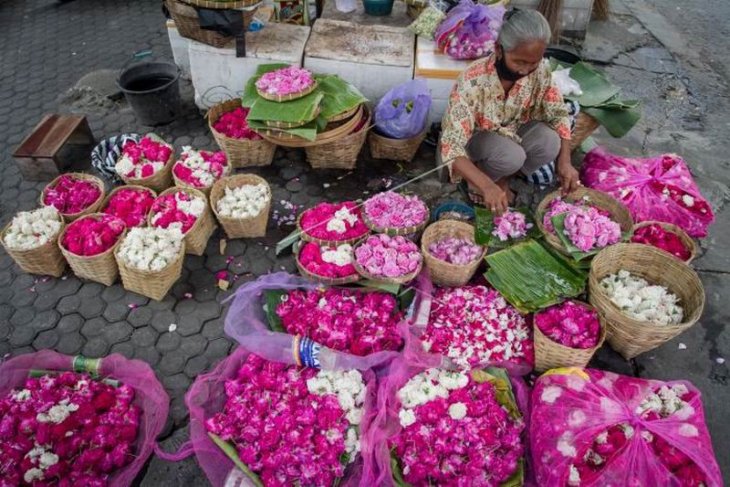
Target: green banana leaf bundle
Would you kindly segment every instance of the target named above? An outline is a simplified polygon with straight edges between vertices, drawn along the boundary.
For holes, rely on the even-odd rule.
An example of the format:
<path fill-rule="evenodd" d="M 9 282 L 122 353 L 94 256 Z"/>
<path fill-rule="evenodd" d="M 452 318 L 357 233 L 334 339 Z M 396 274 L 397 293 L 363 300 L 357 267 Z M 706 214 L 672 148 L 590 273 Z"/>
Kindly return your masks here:
<path fill-rule="evenodd" d="M 330 119 L 336 116 L 353 109 L 359 105 L 367 101 L 363 94 L 356 88 L 336 75 L 314 75 L 318 83 L 317 91 L 323 93 L 324 97 L 320 106 L 321 110 L 320 115 L 326 119 Z"/>
<path fill-rule="evenodd" d="M 573 266 L 555 256 L 537 241 L 530 239 L 487 256 L 486 260 L 489 268 L 485 275 L 490 284 L 502 294 L 506 300 L 521 312 L 528 313 L 562 302 L 566 297 L 575 297 L 583 292 L 588 274 L 577 266 Z"/>

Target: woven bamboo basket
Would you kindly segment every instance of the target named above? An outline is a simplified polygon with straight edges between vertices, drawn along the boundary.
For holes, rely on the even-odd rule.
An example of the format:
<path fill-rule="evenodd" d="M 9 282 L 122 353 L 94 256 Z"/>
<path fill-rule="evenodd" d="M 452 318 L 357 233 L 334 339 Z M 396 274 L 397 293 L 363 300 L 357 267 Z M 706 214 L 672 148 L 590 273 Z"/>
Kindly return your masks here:
<path fill-rule="evenodd" d="M 261 97 L 267 100 L 281 103 L 282 102 L 290 101 L 298 99 L 306 96 L 311 93 L 317 88 L 318 84 L 316 79 L 313 84 L 309 87 L 305 89 L 298 92 L 293 93 L 286 95 L 276 95 L 267 93 L 260 90 L 256 87 L 257 94 Z"/>
<path fill-rule="evenodd" d="M 121 175 L 118 176 L 128 185 L 141 186 L 149 188 L 159 193 L 172 186 L 173 181 L 172 176 L 172 167 L 175 161 L 175 155 L 173 150 L 170 155 L 170 156 L 164 167 L 152 175 L 146 178 L 131 178 Z"/>
<path fill-rule="evenodd" d="M 336 141 L 344 136 L 352 133 L 362 119 L 362 115 L 365 110 L 361 105 L 351 118 L 340 122 L 332 123 L 335 126 L 328 129 L 324 132 L 317 134 L 315 140 L 311 141 L 279 131 L 274 129 L 258 131 L 264 138 L 278 145 L 293 148 L 303 148 L 314 147 Z"/>
<path fill-rule="evenodd" d="M 208 0 L 182 0 L 187 4 L 199 7 L 213 9 L 237 9 L 250 7 L 260 2 L 260 0 L 236 0 L 230 1 L 214 0 L 216 1 Z"/>
<path fill-rule="evenodd" d="M 212 190 L 210 200 L 212 209 L 216 217 L 225 231 L 229 238 L 256 238 L 265 236 L 271 207 L 271 190 L 269 185 L 265 179 L 253 174 L 237 174 L 217 181 Z M 256 185 L 263 184 L 267 186 L 269 197 L 269 202 L 261 212 L 256 217 L 248 219 L 241 219 L 226 217 L 219 214 L 217 208 L 218 201 L 224 196 L 226 188 L 233 188 L 248 185 Z"/>
<path fill-rule="evenodd" d="M 74 273 L 77 277 L 101 283 L 107 286 L 111 286 L 116 281 L 119 274 L 119 270 L 114 255 L 115 250 L 126 234 L 126 230 L 120 235 L 115 245 L 100 254 L 92 256 L 83 256 L 77 255 L 64 248 L 62 244 L 63 238 L 70 225 L 65 227 L 58 238 L 57 244 L 66 260 Z M 94 213 L 89 215 L 85 215 L 84 218 L 99 218 L 105 215 L 100 213 Z"/>
<path fill-rule="evenodd" d="M 208 112 L 209 128 L 219 147 L 226 152 L 229 164 L 234 168 L 257 166 L 267 166 L 272 163 L 276 149 L 276 145 L 264 139 L 257 140 L 237 139 L 229 137 L 215 130 L 214 125 L 223 114 L 232 111 L 241 106 L 241 101 L 239 97 L 238 99 L 229 100 L 213 106 Z"/>
<path fill-rule="evenodd" d="M 675 234 L 681 241 L 690 253 L 689 259 L 685 261 L 688 264 L 696 258 L 698 252 L 696 243 L 683 229 L 673 224 L 657 221 L 644 221 L 634 225 L 634 232 L 641 228 L 655 224 L 659 225 L 666 231 Z"/>
<path fill-rule="evenodd" d="M 363 126 L 359 130 L 342 136 L 338 139 L 326 144 L 305 148 L 306 156 L 307 160 L 313 169 L 345 169 L 350 170 L 355 168 L 359 154 L 365 142 L 370 126 L 370 116 L 368 112 Z"/>
<path fill-rule="evenodd" d="M 0 234 L 0 241 L 8 254 L 23 271 L 31 274 L 46 275 L 56 277 L 60 277 L 63 273 L 66 267 L 66 261 L 62 254 L 58 244 L 58 237 L 64 228 L 63 220 L 59 213 L 58 220 L 62 223 L 58 233 L 54 235 L 44 244 L 38 247 L 26 250 L 12 249 L 5 244 L 5 236 L 13 222 L 10 222 L 5 226 Z"/>
<path fill-rule="evenodd" d="M 606 338 L 606 328 L 605 321 L 601 318 L 599 313 L 600 331 L 599 339 L 595 347 L 584 349 L 580 349 L 567 347 L 553 340 L 545 335 L 537 326 L 533 326 L 534 335 L 533 335 L 535 355 L 535 371 L 542 372 L 553 368 L 566 367 L 586 367 L 595 353 L 603 344 Z M 593 309 L 589 304 L 576 301 L 572 302 Z"/>
<path fill-rule="evenodd" d="M 589 204 L 596 207 L 609 212 L 612 220 L 616 222 L 620 225 L 622 233 L 632 232 L 633 226 L 633 219 L 628 209 L 621 203 L 606 193 L 584 187 L 580 187 L 566 197 L 566 201 L 574 202 L 587 197 Z M 560 191 L 555 191 L 547 195 L 538 206 L 535 215 L 536 224 L 543 235 L 547 243 L 562 254 L 572 258 L 570 254 L 556 235 L 547 231 L 544 227 L 543 222 L 543 217 L 549 204 L 555 199 L 562 196 Z"/>
<path fill-rule="evenodd" d="M 184 192 L 192 196 L 202 198 L 206 203 L 204 211 L 184 236 L 186 253 L 200 256 L 204 254 L 207 243 L 215 229 L 216 225 L 208 203 L 207 197 L 201 192 L 196 189 L 177 187 L 172 187 L 160 193 L 159 197 L 178 192 Z M 153 227 L 152 222 L 154 215 L 151 211 L 148 217 L 148 225 Z"/>
<path fill-rule="evenodd" d="M 338 278 L 331 278 L 318 275 L 311 272 L 303 266 L 299 258 L 301 246 L 296 252 L 295 260 L 297 267 L 301 275 L 312 281 L 332 286 L 344 285 L 356 282 L 361 279 L 358 273 L 349 276 Z"/>
<path fill-rule="evenodd" d="M 306 242 L 310 242 L 317 243 L 321 245 L 336 245 L 349 244 L 353 245 L 362 239 L 369 235 L 369 231 L 361 235 L 351 239 L 337 241 L 333 240 L 324 240 L 316 238 L 305 232 L 305 231 L 301 225 L 301 221 L 302 217 L 307 210 L 304 211 L 297 218 L 296 223 L 298 232 L 301 239 Z"/>
<path fill-rule="evenodd" d="M 372 157 L 376 159 L 383 159 L 409 162 L 413 160 L 420 146 L 427 134 L 427 130 L 424 130 L 420 135 L 406 139 L 394 139 L 386 137 L 376 133 L 375 131 L 371 131 L 368 137 L 368 141 Z"/>
<path fill-rule="evenodd" d="M 350 109 L 345 111 L 339 114 L 333 116 L 327 119 L 329 123 L 333 123 L 338 122 L 349 119 L 360 109 L 360 104 Z"/>
<path fill-rule="evenodd" d="M 580 112 L 577 117 L 575 127 L 571 135 L 570 145 L 571 151 L 577 149 L 600 125 L 597 120 L 584 112 Z"/>
<path fill-rule="evenodd" d="M 127 266 L 124 261 L 118 254 L 121 246 L 116 249 L 115 254 L 116 261 L 119 269 L 123 286 L 126 290 L 148 297 L 157 301 L 161 301 L 166 296 L 170 289 L 181 276 L 185 252 L 185 243 L 183 242 L 176 260 L 160 271 L 152 271 L 142 270 Z"/>
<path fill-rule="evenodd" d="M 589 300 L 605 321 L 607 329 L 607 339 L 612 348 L 628 359 L 656 348 L 693 326 L 699 319 L 703 311 L 705 303 L 705 293 L 701 282 L 695 271 L 683 262 L 654 247 L 640 244 L 618 244 L 602 250 L 592 262 L 589 277 Z M 646 279 L 649 283 L 664 286 L 678 297 L 685 313 L 682 324 L 668 326 L 639 321 L 627 316 L 610 299 L 600 285 L 601 279 L 620 270 L 625 270 L 636 276 Z"/>
<path fill-rule="evenodd" d="M 415 271 L 406 275 L 398 277 L 387 277 L 375 276 L 371 274 L 358 264 L 354 258 L 353 260 L 353 264 L 359 275 L 366 279 L 377 283 L 394 284 L 407 284 L 417 277 L 421 270 L 423 265 L 423 261 L 422 259 Z M 358 246 L 363 244 L 359 243 L 353 250 L 353 254 L 355 252 Z"/>
<path fill-rule="evenodd" d="M 420 233 L 426 226 L 430 220 L 430 210 L 427 209 L 427 215 L 422 224 L 415 226 L 399 228 L 385 227 L 378 227 L 369 219 L 365 211 L 362 212 L 362 217 L 366 225 L 370 228 L 373 233 L 380 233 L 392 236 L 406 236 L 414 240 L 416 240 Z"/>
<path fill-rule="evenodd" d="M 100 212 L 104 213 L 109 204 L 110 201 L 114 195 L 121 190 L 126 189 L 135 189 L 141 191 L 146 191 L 150 193 L 154 199 L 157 197 L 157 193 L 153 190 L 149 188 L 143 186 L 131 185 L 124 185 L 113 189 L 106 197 L 103 202 L 101 206 Z M 147 214 L 144 220 L 140 223 L 139 227 L 143 227 L 147 225 Z"/>
<path fill-rule="evenodd" d="M 446 286 L 462 286 L 468 283 L 476 272 L 487 252 L 487 248 L 483 246 L 483 251 L 479 257 L 470 263 L 463 265 L 449 263 L 433 256 L 428 249 L 431 244 L 447 237 L 466 239 L 474 242 L 475 236 L 475 228 L 470 224 L 453 220 L 440 220 L 428 226 L 424 232 L 421 241 L 421 250 L 432 281 L 437 285 Z"/>
<path fill-rule="evenodd" d="M 100 190 L 100 194 L 96 201 L 80 212 L 72 214 L 68 214 L 60 213 L 66 223 L 69 223 L 83 216 L 97 212 L 103 203 L 105 194 L 105 187 L 103 181 L 97 177 L 87 174 L 73 172 L 75 173 L 67 173 L 54 178 L 49 184 L 45 186 L 40 196 L 40 202 L 41 206 L 49 206 L 44 203 L 47 190 L 56 186 L 61 177 L 66 176 L 72 176 L 78 179 L 88 181 L 96 185 Z"/>
<path fill-rule="evenodd" d="M 176 177 L 174 173 L 174 164 L 173 167 L 173 173 L 172 173 L 174 184 L 177 187 L 182 188 L 195 189 L 199 191 L 209 198 L 211 193 L 212 188 L 215 183 L 213 185 L 201 188 L 193 186 L 188 184 Z M 231 166 L 229 162 L 224 168 L 223 174 L 219 180 L 227 176 L 231 173 Z"/>
<path fill-rule="evenodd" d="M 202 3 L 198 0 L 186 0 L 185 3 L 179 0 L 165 0 L 171 16 L 174 21 L 180 35 L 186 38 L 192 39 L 217 48 L 223 47 L 233 40 L 233 37 L 223 35 L 215 31 L 202 29 L 200 26 L 197 12 L 193 6 L 189 4 L 195 1 Z M 255 7 L 253 9 L 242 11 L 244 29 L 248 28 L 256 12 Z M 204 2 L 210 4 L 218 4 L 218 2 Z M 221 8 L 219 7 L 205 7 L 208 8 Z"/>

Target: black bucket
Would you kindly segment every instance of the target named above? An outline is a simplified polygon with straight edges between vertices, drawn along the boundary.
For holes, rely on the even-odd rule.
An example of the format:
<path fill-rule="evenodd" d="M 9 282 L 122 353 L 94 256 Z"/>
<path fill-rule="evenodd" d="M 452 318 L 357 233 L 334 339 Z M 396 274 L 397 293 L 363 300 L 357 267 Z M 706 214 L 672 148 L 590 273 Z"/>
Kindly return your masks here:
<path fill-rule="evenodd" d="M 173 121 L 179 112 L 180 104 L 180 97 L 179 86 L 180 70 L 176 64 L 164 62 L 153 62 L 133 65 L 123 70 L 117 82 L 141 124 L 152 126 L 164 125 Z"/>

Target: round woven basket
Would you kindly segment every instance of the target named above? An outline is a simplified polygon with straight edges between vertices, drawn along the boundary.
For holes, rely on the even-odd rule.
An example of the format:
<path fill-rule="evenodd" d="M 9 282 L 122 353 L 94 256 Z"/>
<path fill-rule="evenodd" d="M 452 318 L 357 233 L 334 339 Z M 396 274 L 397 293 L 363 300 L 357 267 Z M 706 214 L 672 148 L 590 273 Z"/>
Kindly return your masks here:
<path fill-rule="evenodd" d="M 311 122 L 316 119 L 319 115 L 321 110 L 317 107 L 314 114 L 313 118 L 309 120 L 297 122 L 293 122 L 271 121 L 267 120 L 263 122 L 266 126 L 275 129 L 280 129 L 284 130 L 296 128 L 301 127 Z"/>
<path fill-rule="evenodd" d="M 149 188 L 141 186 L 133 185 L 124 185 L 113 189 L 106 197 L 103 202 L 99 211 L 102 213 L 104 213 L 109 204 L 110 201 L 114 195 L 121 190 L 126 189 L 132 189 L 149 192 L 153 198 L 157 198 L 157 193 L 153 190 Z M 143 227 L 147 225 L 147 215 L 145 215 L 145 219 L 141 222 L 139 226 Z"/>
<path fill-rule="evenodd" d="M 339 140 L 344 136 L 351 135 L 359 123 L 362 119 L 363 114 L 366 110 L 361 104 L 351 118 L 341 121 L 331 123 L 324 132 L 318 133 L 314 141 L 310 141 L 303 138 L 285 133 L 275 129 L 261 130 L 256 131 L 266 139 L 277 145 L 293 148 L 308 148 L 330 143 Z M 368 123 L 366 126 L 369 129 Z M 363 136 L 363 143 L 365 139 Z"/>
<path fill-rule="evenodd" d="M 599 313 L 600 331 L 599 339 L 595 347 L 584 349 L 573 348 L 565 346 L 553 340 L 545 335 L 537 326 L 533 326 L 534 335 L 533 335 L 535 354 L 535 370 L 539 372 L 555 368 L 564 367 L 586 367 L 595 353 L 603 344 L 606 338 L 606 325 Z M 578 301 L 572 301 L 575 303 L 583 306 L 587 308 L 594 309 L 589 304 Z"/>
<path fill-rule="evenodd" d="M 123 239 L 126 233 L 126 229 L 122 232 L 114 246 L 99 254 L 92 256 L 82 256 L 75 254 L 63 247 L 62 243 L 63 238 L 69 227 L 67 225 L 59 235 L 57 242 L 59 248 L 75 275 L 80 278 L 86 279 L 110 286 L 116 281 L 119 274 L 119 270 L 114 255 L 115 250 Z M 85 215 L 84 218 L 100 218 L 106 215 L 99 213 L 94 213 L 89 215 Z"/>
<path fill-rule="evenodd" d="M 684 261 L 688 264 L 696 258 L 698 252 L 696 243 L 684 230 L 674 224 L 657 221 L 645 221 L 633 225 L 634 232 L 641 228 L 652 225 L 659 225 L 666 231 L 675 234 L 681 241 L 684 245 L 686 249 L 690 252 L 690 256 L 688 260 Z M 676 256 L 669 254 L 676 258 Z"/>
<path fill-rule="evenodd" d="M 115 251 L 115 256 L 121 277 L 123 286 L 126 290 L 131 291 L 158 301 L 161 301 L 166 296 L 170 289 L 181 276 L 185 252 L 185 243 L 183 242 L 176 260 L 160 271 L 155 271 L 141 270 L 126 265 L 123 259 L 119 258 L 119 253 L 120 245 Z"/>
<path fill-rule="evenodd" d="M 412 239 L 416 239 L 420 233 L 426 226 L 430 220 L 430 211 L 427 207 L 427 215 L 422 224 L 415 226 L 399 228 L 385 227 L 378 227 L 370 220 L 364 210 L 362 212 L 362 217 L 366 225 L 375 233 L 380 233 L 392 236 L 406 236 Z"/>
<path fill-rule="evenodd" d="M 370 148 L 371 154 L 374 159 L 385 159 L 389 160 L 410 162 L 415 156 L 420 146 L 427 134 L 427 130 L 425 130 L 417 136 L 405 139 L 392 139 L 376 133 L 375 131 L 371 131 L 368 137 L 368 143 Z"/>
<path fill-rule="evenodd" d="M 599 191 L 583 187 L 580 187 L 563 199 L 569 202 L 575 202 L 587 196 L 589 204 L 596 207 L 609 212 L 613 221 L 617 222 L 620 226 L 622 233 L 632 232 L 633 226 L 633 219 L 628 209 L 621 203 L 607 194 Z M 535 215 L 536 224 L 543 235 L 547 243 L 556 250 L 568 257 L 572 257 L 559 238 L 554 234 L 549 232 L 544 228 L 543 219 L 545 213 L 550 203 L 555 199 L 561 196 L 561 191 L 555 191 L 547 195 L 538 206 Z"/>
<path fill-rule="evenodd" d="M 315 274 L 307 270 L 300 261 L 299 257 L 300 249 L 297 249 L 295 257 L 297 267 L 301 275 L 312 281 L 332 286 L 343 285 L 357 282 L 360 278 L 360 274 L 356 273 L 349 276 L 338 278 L 331 278 Z"/>
<path fill-rule="evenodd" d="M 263 92 L 256 87 L 257 94 L 261 97 L 267 100 L 277 102 L 283 102 L 295 100 L 303 97 L 313 92 L 317 88 L 318 84 L 316 79 L 313 84 L 309 87 L 299 92 L 293 93 L 286 95 L 276 95 L 270 94 Z"/>
<path fill-rule="evenodd" d="M 488 248 L 484 247 L 480 257 L 469 263 L 462 265 L 449 263 L 433 256 L 428 249 L 431 244 L 447 237 L 453 237 L 475 241 L 475 228 L 470 224 L 454 220 L 440 220 L 428 226 L 423 233 L 421 241 L 421 250 L 432 281 L 437 285 L 446 286 L 462 286 L 468 283 L 474 275 L 485 256 Z"/>
<path fill-rule="evenodd" d="M 364 124 L 360 129 L 354 132 L 340 136 L 340 138 L 328 143 L 316 146 L 305 148 L 307 162 L 315 169 L 342 169 L 351 170 L 356 167 L 359 154 L 365 142 L 370 126 L 370 114 L 367 112 L 360 116 L 366 117 Z"/>
<path fill-rule="evenodd" d="M 356 260 L 353 257 L 353 264 L 359 275 L 366 279 L 377 283 L 394 284 L 407 284 L 417 277 L 421 270 L 423 265 L 423 258 L 415 271 L 406 275 L 397 277 L 387 277 L 375 276 L 371 274 L 358 264 Z M 353 256 L 359 246 L 365 244 L 364 240 L 353 248 Z"/>
<path fill-rule="evenodd" d="M 0 241 L 8 254 L 22 270 L 30 274 L 47 275 L 55 277 L 60 277 L 63 273 L 66 266 L 66 262 L 62 254 L 58 244 L 58 236 L 62 233 L 64 228 L 63 219 L 58 213 L 58 219 L 61 223 L 61 227 L 57 233 L 49 238 L 48 242 L 38 247 L 26 250 L 12 249 L 5 244 L 5 237 L 12 223 L 12 221 L 7 224 L 0 233 Z"/>
<path fill-rule="evenodd" d="M 312 236 L 305 231 L 301 225 L 301 219 L 303 215 L 307 210 L 306 210 L 297 217 L 296 224 L 299 236 L 303 241 L 315 243 L 322 245 L 336 245 L 349 244 L 353 245 L 369 235 L 369 231 L 362 235 L 351 239 L 343 240 L 335 241 L 337 240 L 323 240 Z"/>
<path fill-rule="evenodd" d="M 250 7 L 260 2 L 262 0 L 234 0 L 230 1 L 216 0 L 182 0 L 184 3 L 199 7 L 213 9 L 237 9 Z"/>
<path fill-rule="evenodd" d="M 597 120 L 584 112 L 580 112 L 577 117 L 575 127 L 571 135 L 570 146 L 571 150 L 576 150 L 600 125 Z"/>
<path fill-rule="evenodd" d="M 220 179 L 214 185 L 210 197 L 210 201 L 213 212 L 229 238 L 256 238 L 265 236 L 271 207 L 271 198 L 272 198 L 270 186 L 266 180 L 254 174 L 239 174 Z M 219 214 L 217 208 L 217 203 L 225 194 L 225 188 L 234 188 L 247 185 L 257 185 L 264 184 L 268 191 L 269 199 L 268 203 L 265 207 L 257 216 L 247 219 L 241 219 L 226 217 Z"/>
<path fill-rule="evenodd" d="M 333 116 L 327 119 L 328 123 L 333 123 L 338 122 L 349 119 L 360 109 L 360 104 L 354 107 L 339 114 Z"/>
<path fill-rule="evenodd" d="M 642 353 L 652 350 L 675 337 L 695 324 L 699 319 L 703 311 L 705 302 L 705 293 L 701 282 L 695 271 L 685 263 L 652 246 L 637 244 L 617 244 L 601 251 L 592 262 L 589 277 L 589 301 L 596 309 L 605 322 L 607 329 L 607 339 L 610 345 L 626 359 L 631 359 Z M 684 312 L 684 321 L 677 325 L 661 325 L 636 320 L 626 315 L 610 299 L 600 285 L 602 279 L 621 270 L 625 270 L 634 275 L 645 279 L 652 284 L 664 286 L 678 297 Z"/>
<path fill-rule="evenodd" d="M 241 106 L 241 101 L 239 97 L 238 99 L 229 100 L 216 105 L 209 109 L 208 114 L 208 122 L 210 130 L 218 145 L 221 149 L 225 151 L 229 164 L 234 168 L 257 166 L 267 166 L 272 163 L 276 149 L 276 145 L 264 139 L 257 140 L 237 139 L 229 137 L 215 130 L 214 125 L 223 114 L 232 111 Z"/>
<path fill-rule="evenodd" d="M 170 156 L 164 167 L 152 175 L 146 178 L 127 178 L 126 176 L 120 175 L 119 176 L 126 184 L 131 185 L 147 187 L 159 193 L 172 186 L 172 167 L 175 161 L 175 155 L 173 150 L 170 155 Z"/>
<path fill-rule="evenodd" d="M 211 192 L 212 188 L 215 184 L 214 181 L 213 185 L 201 188 L 190 185 L 176 177 L 174 173 L 174 164 L 173 167 L 173 180 L 176 187 L 182 188 L 195 189 L 199 191 L 204 194 L 207 198 L 210 197 Z M 227 164 L 224 168 L 223 175 L 216 182 L 223 178 L 227 176 L 231 173 L 231 165 Z"/>
<path fill-rule="evenodd" d="M 185 235 L 185 245 L 186 253 L 200 256 L 204 253 L 207 243 L 215 229 L 216 225 L 208 203 L 207 198 L 203 193 L 196 189 L 177 187 L 173 187 L 162 192 L 158 197 L 164 196 L 178 192 L 184 192 L 192 196 L 198 197 L 203 199 L 205 203 L 205 209 Z M 148 217 L 148 225 L 153 227 L 152 222 L 154 215 L 151 211 Z"/>
<path fill-rule="evenodd" d="M 257 10 L 256 5 L 259 1 L 225 2 L 216 2 L 201 0 L 165 0 L 170 15 L 174 21 L 179 34 L 183 37 L 197 41 L 214 47 L 221 48 L 231 43 L 234 38 L 231 36 L 224 35 L 216 31 L 201 29 L 198 13 L 194 6 L 209 8 L 247 8 L 241 11 L 243 25 L 244 29 L 248 28 Z M 236 4 L 236 7 L 220 7 L 229 4 Z M 214 5 L 210 7 L 206 7 L 201 4 Z"/>
<path fill-rule="evenodd" d="M 80 212 L 72 214 L 68 214 L 60 213 L 66 223 L 69 223 L 83 216 L 97 212 L 103 203 L 105 194 L 105 187 L 103 181 L 99 178 L 88 174 L 72 172 L 60 175 L 52 180 L 49 184 L 45 186 L 40 196 L 40 202 L 41 206 L 49 206 L 44 203 L 47 190 L 56 186 L 61 177 L 66 176 L 72 176 L 75 178 L 93 183 L 100 189 L 100 194 L 96 201 Z"/>

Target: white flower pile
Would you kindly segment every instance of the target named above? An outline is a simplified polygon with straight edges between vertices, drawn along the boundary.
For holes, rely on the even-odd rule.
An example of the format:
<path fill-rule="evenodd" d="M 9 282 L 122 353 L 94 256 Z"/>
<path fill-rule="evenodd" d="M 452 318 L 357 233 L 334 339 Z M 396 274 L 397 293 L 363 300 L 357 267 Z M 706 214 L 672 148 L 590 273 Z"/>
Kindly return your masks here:
<path fill-rule="evenodd" d="M 220 216 L 231 218 L 244 219 L 256 217 L 262 212 L 271 199 L 271 195 L 268 188 L 265 184 L 258 184 L 254 185 L 246 185 L 234 188 L 225 187 L 225 195 L 217 201 L 217 211 Z"/>
<path fill-rule="evenodd" d="M 63 399 L 57 404 L 51 407 L 48 411 L 44 412 L 38 413 L 36 417 L 37 421 L 41 423 L 50 423 L 59 424 L 66 420 L 71 413 L 77 411 L 79 408 L 78 404 L 70 403 L 68 399 Z"/>
<path fill-rule="evenodd" d="M 26 456 L 35 467 L 29 469 L 25 472 L 24 477 L 25 482 L 29 483 L 33 483 L 34 480 L 44 480 L 45 476 L 45 470 L 59 462 L 59 456 L 46 450 L 47 446 L 35 444 L 34 448 L 29 451 Z"/>
<path fill-rule="evenodd" d="M 14 217 L 10 226 L 4 238 L 4 242 L 7 247 L 14 250 L 28 250 L 39 247 L 47 243 L 58 234 L 61 228 L 62 224 L 60 217 L 57 211 L 54 207 L 44 207 L 39 209 L 27 212 L 20 212 Z"/>
<path fill-rule="evenodd" d="M 126 236 L 121 245 L 118 254 L 126 265 L 136 269 L 148 271 L 160 271 L 178 259 L 184 236 L 180 229 L 171 227 L 167 229 L 153 227 L 141 228 L 132 228 Z"/>
<path fill-rule="evenodd" d="M 321 246 L 321 255 L 324 262 L 336 265 L 341 267 L 352 263 L 353 257 L 353 247 L 349 244 L 342 244 L 335 248 L 326 246 Z"/>
<path fill-rule="evenodd" d="M 326 229 L 327 231 L 339 233 L 341 234 L 346 232 L 348 224 L 352 226 L 356 224 L 358 220 L 357 216 L 351 213 L 347 207 L 343 207 L 334 213 L 333 217 L 327 222 Z"/>
<path fill-rule="evenodd" d="M 670 387 L 664 385 L 656 392 L 648 395 L 636 408 L 636 414 L 641 415 L 647 412 L 652 411 L 665 418 L 679 413 L 680 419 L 686 419 L 694 413 L 692 406 L 688 403 L 682 400 L 681 397 L 687 394 L 688 390 L 686 386 L 682 384 L 677 384 Z"/>
<path fill-rule="evenodd" d="M 415 409 L 419 406 L 425 404 L 437 398 L 448 398 L 450 391 L 468 386 L 468 376 L 464 373 L 456 371 L 449 371 L 435 368 L 431 368 L 414 376 L 399 390 L 397 394 L 402 406 L 399 412 L 400 425 L 407 427 L 416 422 Z M 455 403 L 449 409 L 449 414 L 454 420 L 463 419 L 466 414 L 466 407 L 460 403 Z"/>
<path fill-rule="evenodd" d="M 601 285 L 613 303 L 617 306 L 628 316 L 634 319 L 662 325 L 673 325 L 681 323 L 684 314 L 683 309 L 678 303 L 678 297 L 663 286 L 649 284 L 645 279 L 635 276 L 624 270 L 620 270 L 617 274 L 613 274 L 606 277 L 601 281 Z"/>
<path fill-rule="evenodd" d="M 332 394 L 336 395 L 339 403 L 345 414 L 346 419 L 350 423 L 345 440 L 346 451 L 350 463 L 354 461 L 361 448 L 360 441 L 360 425 L 363 415 L 366 390 L 361 373 L 357 370 L 339 371 L 328 371 L 320 370 L 316 376 L 307 380 L 307 388 L 310 393 L 322 396 Z"/>

